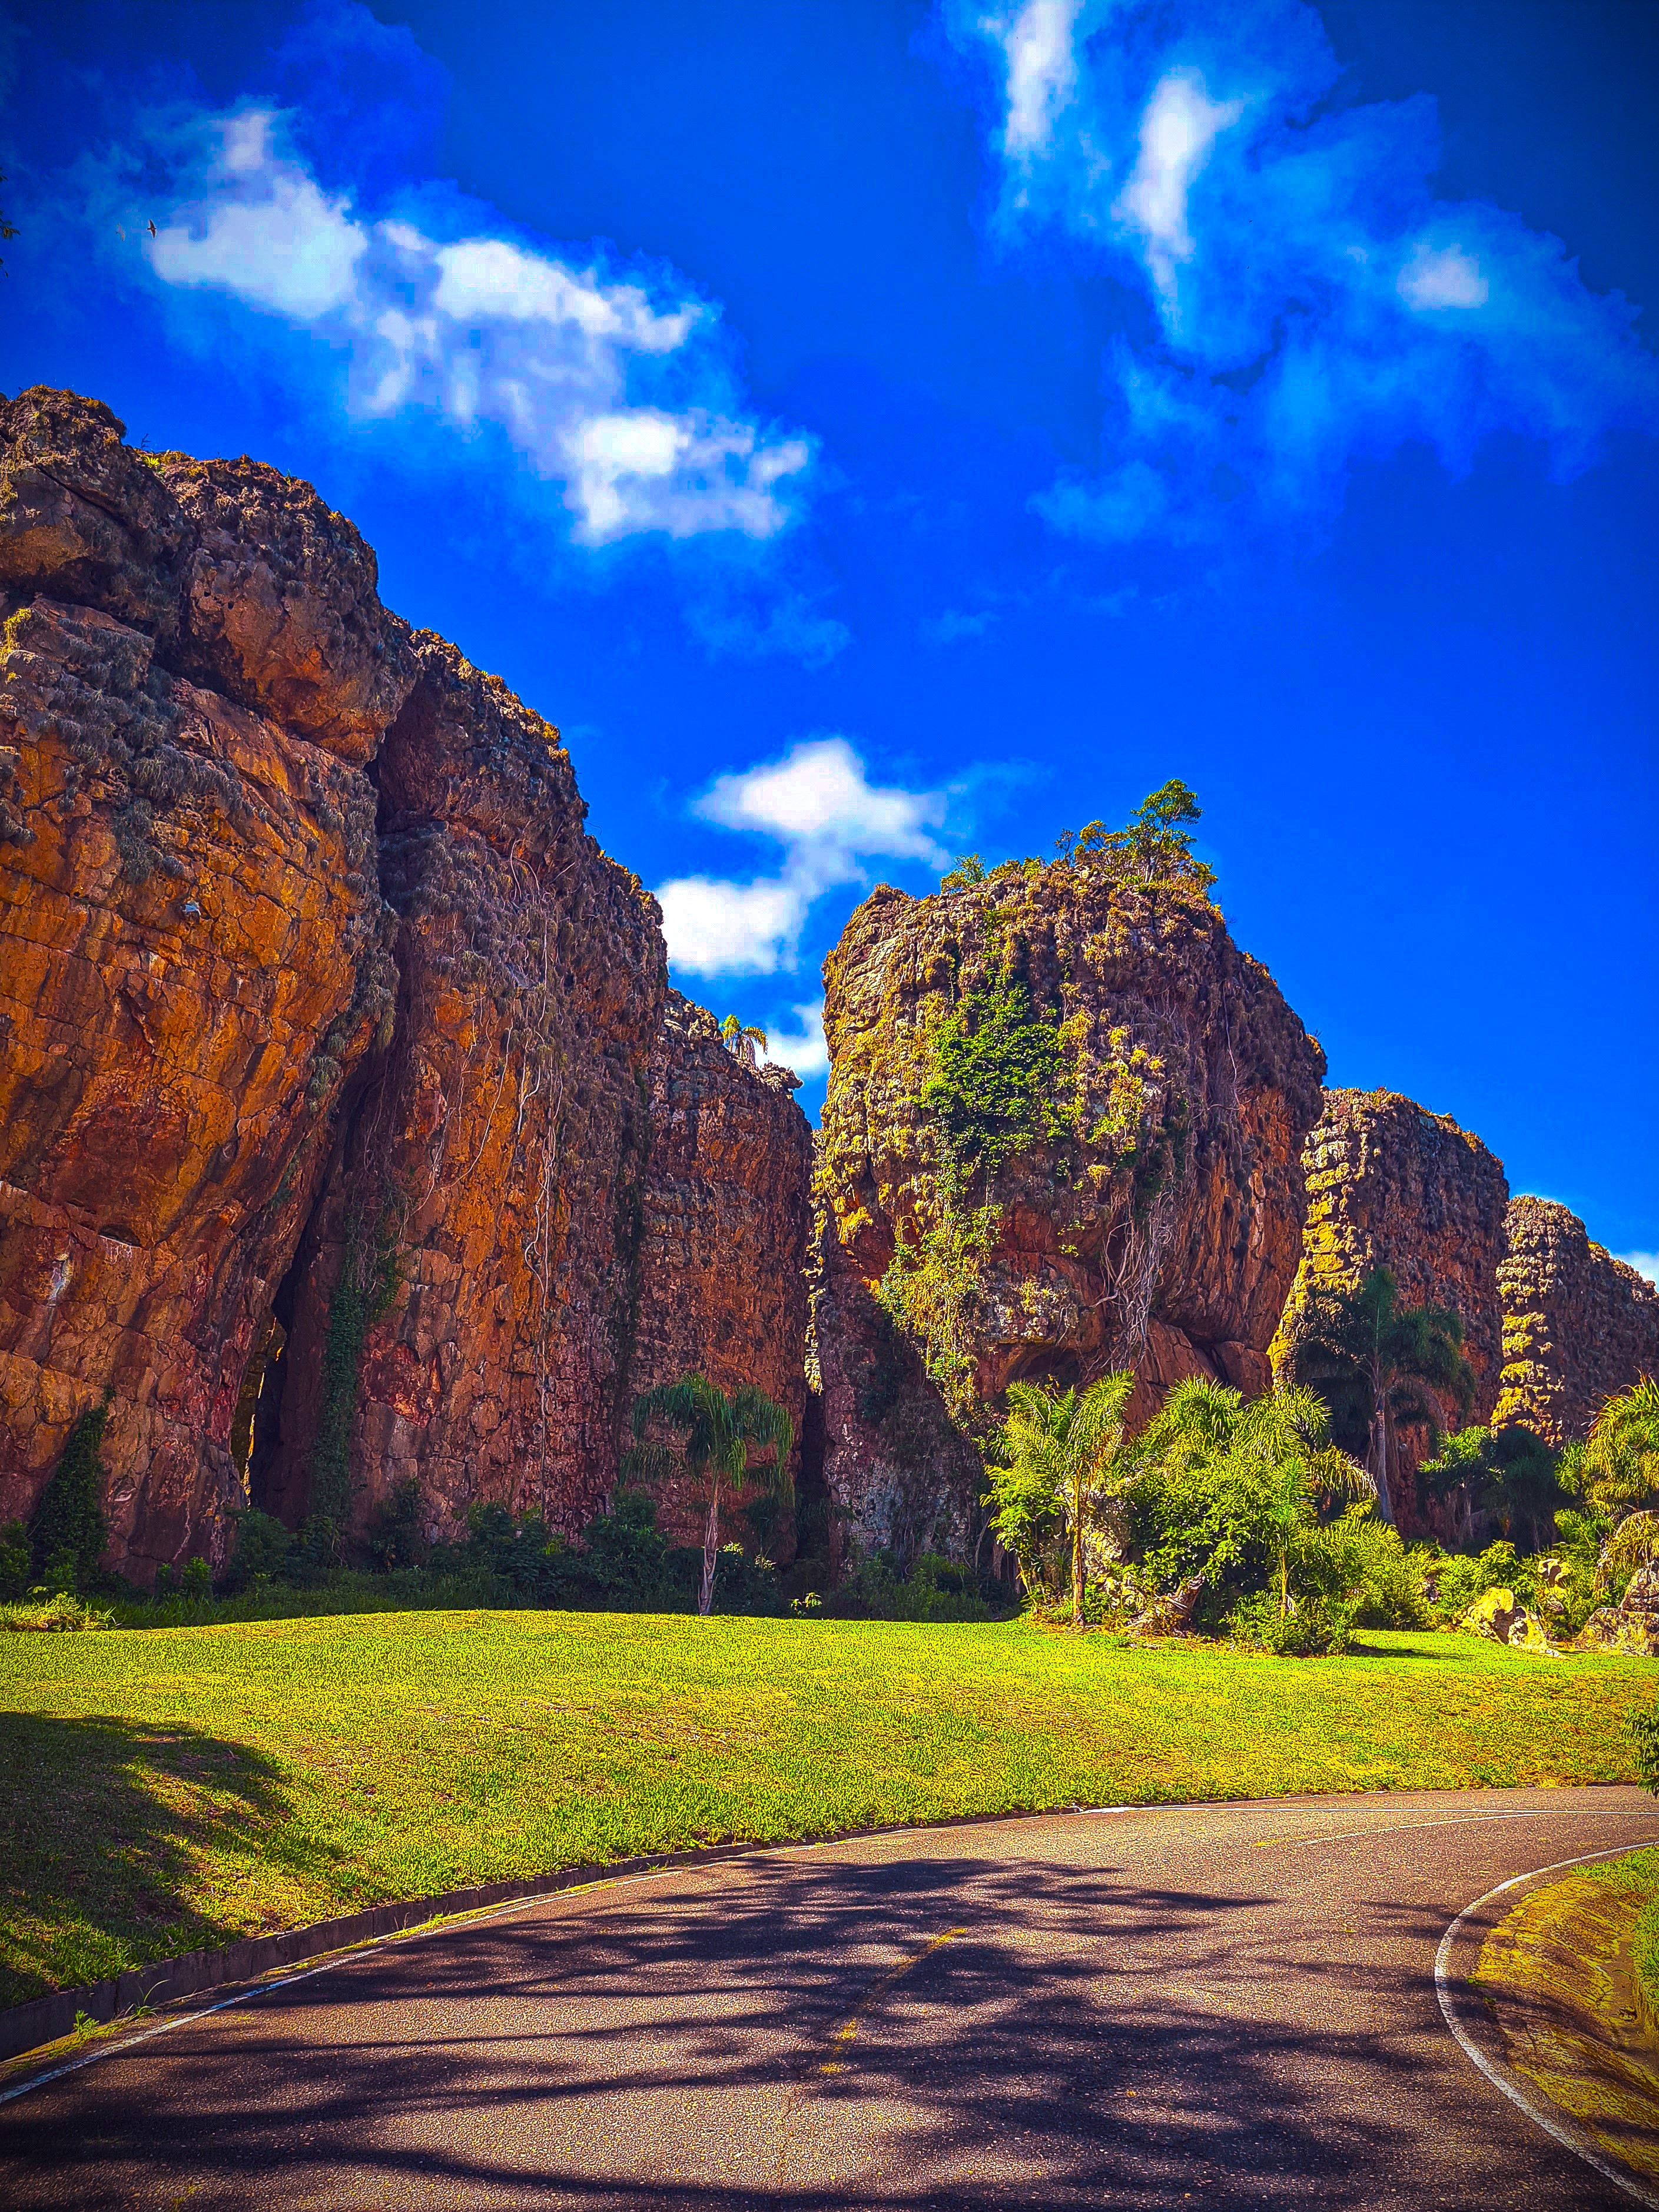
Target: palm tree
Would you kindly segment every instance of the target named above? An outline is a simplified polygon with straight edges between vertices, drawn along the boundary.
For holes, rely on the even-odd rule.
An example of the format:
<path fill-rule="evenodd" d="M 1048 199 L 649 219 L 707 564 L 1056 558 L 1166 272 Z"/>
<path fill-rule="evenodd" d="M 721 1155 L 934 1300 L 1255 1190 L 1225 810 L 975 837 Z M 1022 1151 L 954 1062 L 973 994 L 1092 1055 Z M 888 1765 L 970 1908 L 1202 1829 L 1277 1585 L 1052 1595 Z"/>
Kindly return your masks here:
<path fill-rule="evenodd" d="M 1607 1401 L 1598 1413 L 1583 1449 L 1582 1465 L 1585 1494 L 1593 1506 L 1615 1518 L 1659 1502 L 1659 1382 L 1644 1376 L 1629 1389 Z"/>
<path fill-rule="evenodd" d="M 637 1397 L 631 1419 L 635 1444 L 627 1459 L 630 1471 L 660 1476 L 678 1465 L 707 1489 L 708 1506 L 699 1614 L 710 1612 L 719 1546 L 719 1517 L 722 1487 L 738 1492 L 749 1476 L 751 1449 L 772 1455 L 763 1470 L 773 1494 L 786 1506 L 793 1502 L 793 1486 L 788 1462 L 793 1442 L 793 1421 L 787 1411 L 752 1385 L 742 1385 L 729 1396 L 698 1371 L 660 1386 Z M 656 1420 L 681 1435 L 678 1449 L 647 1439 L 647 1430 Z"/>
<path fill-rule="evenodd" d="M 726 1048 L 752 1067 L 757 1065 L 757 1047 L 762 1054 L 768 1050 L 769 1042 L 768 1033 L 757 1025 L 742 1024 L 736 1015 L 728 1013 L 720 1023 L 720 1033 Z"/>
<path fill-rule="evenodd" d="M 1297 1325 L 1289 1364 L 1291 1380 L 1319 1387 L 1339 1418 L 1346 1409 L 1339 1401 L 1346 1396 L 1366 1433 L 1365 1464 L 1374 1482 L 1378 1516 L 1391 1523 L 1395 1518 L 1388 1482 L 1395 1423 L 1399 1419 L 1425 1422 L 1437 1441 L 1442 1408 L 1436 1392 L 1454 1395 L 1465 1419 L 1474 1396 L 1474 1372 L 1462 1352 L 1463 1325 L 1455 1311 L 1431 1305 L 1401 1309 L 1397 1304 L 1397 1279 L 1387 1267 L 1376 1267 L 1351 1291 L 1313 1291 Z"/>
<path fill-rule="evenodd" d="M 1012 1383 L 1006 1391 L 1011 1410 L 1003 1434 L 1010 1466 L 991 1470 L 992 1494 L 999 1510 L 994 1520 L 1000 1535 L 1006 1515 L 1009 1538 L 1021 1537 L 1040 1517 L 1042 1507 L 1063 1508 L 1071 1524 L 1073 1625 L 1079 1630 L 1083 1625 L 1084 1537 L 1086 1522 L 1121 1450 L 1125 1437 L 1125 1410 L 1136 1379 L 1131 1371 L 1109 1373 L 1079 1395 L 1074 1389 L 1057 1395 L 1030 1383 Z M 1012 1541 L 1012 1547 L 1026 1569 L 1020 1542 Z"/>
<path fill-rule="evenodd" d="M 1315 1391 L 1297 1386 L 1280 1387 L 1247 1403 L 1239 1391 L 1200 1377 L 1177 1383 L 1135 1443 L 1133 1459 L 1136 1474 L 1155 1467 L 1189 1475 L 1201 1471 L 1214 1493 L 1230 1491 L 1249 1501 L 1249 1516 L 1265 1536 L 1282 1619 L 1289 1613 L 1291 1559 L 1304 1533 L 1316 1526 L 1321 1507 L 1336 1500 L 1375 1499 L 1374 1478 L 1330 1441 L 1328 1408 Z"/>

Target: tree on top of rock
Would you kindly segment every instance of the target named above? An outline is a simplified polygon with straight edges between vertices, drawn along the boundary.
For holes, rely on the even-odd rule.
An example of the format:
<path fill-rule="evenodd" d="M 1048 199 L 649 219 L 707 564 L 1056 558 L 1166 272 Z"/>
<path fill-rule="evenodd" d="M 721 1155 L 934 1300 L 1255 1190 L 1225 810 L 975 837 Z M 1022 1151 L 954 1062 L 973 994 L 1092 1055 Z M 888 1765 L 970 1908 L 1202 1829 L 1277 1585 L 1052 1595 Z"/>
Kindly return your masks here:
<path fill-rule="evenodd" d="M 1078 832 L 1066 832 L 1055 842 L 1060 861 L 1084 867 L 1101 866 L 1110 876 L 1146 884 L 1172 884 L 1206 893 L 1216 879 L 1215 872 L 1194 856 L 1192 828 L 1202 817 L 1195 793 L 1179 778 L 1172 778 L 1146 799 L 1122 830 L 1109 830 L 1097 819 Z"/>

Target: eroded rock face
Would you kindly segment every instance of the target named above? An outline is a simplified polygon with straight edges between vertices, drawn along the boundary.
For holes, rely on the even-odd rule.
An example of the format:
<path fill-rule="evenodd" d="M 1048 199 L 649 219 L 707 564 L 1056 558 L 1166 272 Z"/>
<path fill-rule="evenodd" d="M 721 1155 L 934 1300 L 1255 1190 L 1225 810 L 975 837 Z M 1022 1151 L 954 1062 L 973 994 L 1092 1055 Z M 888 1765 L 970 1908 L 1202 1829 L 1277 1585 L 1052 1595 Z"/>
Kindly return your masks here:
<path fill-rule="evenodd" d="M 364 1070 L 359 1097 L 276 1316 L 288 1334 L 280 1395 L 260 1423 L 250 1474 L 255 1501 L 293 1523 L 318 1502 L 318 1454 L 327 1456 L 330 1419 L 356 1478 L 349 1511 L 359 1522 L 404 1481 L 417 1482 L 434 1528 L 452 1534 L 474 1498 L 540 1510 L 555 1528 L 580 1529 L 613 1485 L 628 1386 L 650 1117 L 643 1073 L 659 1030 L 666 966 L 654 902 L 587 836 L 570 763 L 553 729 L 441 640 L 424 633 L 413 641 L 417 680 L 379 754 L 380 882 L 396 915 L 397 1010 L 389 1040 Z M 368 1327 L 349 1437 L 341 1437 L 327 1382 L 353 1295 L 374 1273 L 385 1252 L 386 1310 Z"/>
<path fill-rule="evenodd" d="M 1262 967 L 1234 947 L 1217 909 L 1194 892 L 1130 887 L 1081 866 L 1060 866 L 919 901 L 883 886 L 854 913 L 825 969 L 831 1073 L 818 1181 L 821 1219 L 814 1322 L 823 1390 L 827 1480 L 860 1540 L 910 1552 L 949 1536 L 960 1544 L 975 1514 L 980 1462 L 963 1434 L 1014 1378 L 1077 1383 L 1126 1363 L 1140 1376 L 1131 1418 L 1143 1421 L 1179 1376 L 1206 1374 L 1256 1391 L 1269 1381 L 1268 1346 L 1301 1250 L 1303 1139 L 1318 1115 L 1322 1058 Z M 1063 1110 L 1061 1132 L 1014 1155 L 952 1202 L 941 1109 L 927 1098 L 939 1024 L 1012 981 L 1057 1036 L 1054 1092 Z M 934 1253 L 988 1201 L 995 1208 L 980 1252 L 944 1263 L 943 1276 L 964 1279 L 931 1329 L 894 1292 L 932 1240 Z"/>
<path fill-rule="evenodd" d="M 708 1018 L 680 1000 L 665 1025 L 665 960 L 655 902 L 594 845 L 558 733 L 437 637 L 414 635 L 379 604 L 373 554 L 313 490 L 252 463 L 141 458 L 97 403 L 40 391 L 0 404 L 0 1518 L 28 1514 L 76 1418 L 109 1393 L 110 1565 L 144 1580 L 157 1562 L 226 1553 L 228 1514 L 250 1498 L 294 1523 L 313 1511 L 358 1526 L 400 1482 L 413 1479 L 439 1531 L 484 1497 L 577 1528 L 615 1485 L 623 1422 L 635 1389 L 681 1362 L 801 1401 L 804 1125 L 784 1086 L 710 1053 Z"/>
<path fill-rule="evenodd" d="M 1 416 L 0 562 L 9 590 L 0 684 L 0 768 L 10 769 L 0 838 L 0 1517 L 28 1511 L 76 1417 L 107 1390 L 112 1559 L 141 1573 L 155 1561 L 222 1546 L 224 1508 L 238 1496 L 228 1442 L 252 1336 L 317 1190 L 348 1076 L 391 1005 L 392 977 L 376 879 L 374 789 L 326 748 L 185 678 L 174 667 L 190 526 L 155 470 L 119 446 L 120 425 L 95 404 L 48 392 L 11 402 Z"/>
<path fill-rule="evenodd" d="M 1503 1253 L 1507 1182 L 1502 1164 L 1481 1141 L 1453 1121 L 1393 1092 L 1335 1090 L 1326 1092 L 1322 1114 L 1303 1148 L 1308 1201 L 1302 1261 L 1285 1315 L 1288 1334 L 1310 1286 L 1348 1291 L 1379 1266 L 1395 1274 L 1401 1306 L 1437 1305 L 1455 1311 L 1463 1324 L 1463 1352 L 1475 1374 L 1475 1398 L 1467 1419 L 1486 1422 L 1497 1399 L 1502 1335 L 1496 1273 Z M 1447 1420 L 1461 1422 L 1458 1407 L 1448 1402 Z"/>
<path fill-rule="evenodd" d="M 1496 1425 L 1517 1423 L 1531 1428 L 1554 1446 L 1584 1438 L 1604 1401 L 1644 1376 L 1659 1375 L 1659 1291 L 1635 1270 L 1590 1240 L 1583 1223 L 1563 1205 L 1523 1194 L 1511 1200 L 1506 1216 L 1504 1252 L 1496 1274 L 1503 1318 L 1501 1388 L 1493 1417 Z"/>
<path fill-rule="evenodd" d="M 798 1080 L 779 1066 L 754 1066 L 744 1052 L 726 1048 L 714 1017 L 671 989 L 649 1069 L 650 1153 L 645 1179 L 631 1387 L 636 1393 L 672 1382 L 697 1367 L 725 1391 L 751 1382 L 788 1409 L 794 1426 L 798 1468 L 806 1403 L 804 1348 L 807 1322 L 806 1261 L 812 1152 L 811 1131 L 793 1094 Z M 704 1509 L 672 1480 L 659 1486 L 660 1518 L 675 1541 L 702 1543 Z M 793 1554 L 793 1522 L 780 1514 L 766 1534 L 766 1549 L 781 1565 Z"/>

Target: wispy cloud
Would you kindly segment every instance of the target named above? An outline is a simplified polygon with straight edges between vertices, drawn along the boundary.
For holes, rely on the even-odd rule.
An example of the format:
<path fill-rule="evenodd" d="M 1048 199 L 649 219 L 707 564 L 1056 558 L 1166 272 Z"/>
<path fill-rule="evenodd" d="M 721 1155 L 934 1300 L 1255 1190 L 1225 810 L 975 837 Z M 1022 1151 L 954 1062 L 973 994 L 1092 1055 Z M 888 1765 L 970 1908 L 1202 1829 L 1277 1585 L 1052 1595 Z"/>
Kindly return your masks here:
<path fill-rule="evenodd" d="M 1437 200 L 1429 185 L 1439 154 L 1432 101 L 1343 106 L 1332 100 L 1339 73 L 1316 14 L 1297 0 L 1172 0 L 1155 9 L 1140 0 L 1037 0 L 999 16 L 958 0 L 947 16 L 958 44 L 990 57 L 999 90 L 989 128 L 1003 173 L 1000 230 L 1013 246 L 1043 225 L 1080 240 L 1150 302 L 1155 334 L 1108 349 L 1107 469 L 1061 480 L 1037 504 L 1054 526 L 1102 540 L 1206 543 L 1268 526 L 1321 525 L 1340 506 L 1352 463 L 1421 440 L 1455 472 L 1498 430 L 1540 440 L 1564 478 L 1588 465 L 1609 428 L 1659 426 L 1659 367 L 1632 332 L 1633 313 L 1620 295 L 1590 293 L 1560 244 L 1487 203 Z"/>
<path fill-rule="evenodd" d="M 1614 1255 L 1644 1276 L 1650 1282 L 1659 1286 L 1659 1253 L 1650 1251 L 1634 1250 Z"/>
<path fill-rule="evenodd" d="M 769 1033 L 766 1060 L 789 1068 L 806 1082 L 828 1073 L 829 1054 L 823 1030 L 822 1000 L 797 1003 L 793 1009 L 794 1025 L 775 1027 Z"/>
<path fill-rule="evenodd" d="M 697 876 L 672 880 L 657 888 L 671 958 L 678 968 L 699 975 L 771 974 L 793 968 L 804 926 L 814 901 L 833 887 L 866 881 L 872 859 L 904 860 L 943 868 L 950 858 L 933 834 L 945 821 L 947 793 L 872 784 L 861 757 L 844 737 L 830 737 L 798 743 L 782 760 L 719 777 L 692 808 L 702 819 L 727 830 L 760 836 L 783 847 L 782 865 L 775 875 L 744 881 Z"/>
<path fill-rule="evenodd" d="M 344 405 L 358 421 L 420 416 L 468 442 L 488 430 L 506 441 L 532 476 L 558 486 L 576 542 L 596 546 L 648 532 L 678 539 L 725 532 L 753 541 L 774 538 L 795 516 L 814 451 L 806 435 L 764 423 L 744 401 L 716 308 L 674 270 L 618 263 L 596 245 L 574 255 L 512 230 L 491 211 L 411 182 L 372 202 L 363 184 L 329 182 L 305 144 L 305 109 L 268 101 L 150 118 L 127 155 L 127 168 L 143 176 L 143 210 L 157 225 L 144 240 L 152 279 L 174 297 L 208 293 L 240 304 L 273 331 L 298 330 L 325 342 Z M 383 36 L 358 7 L 313 9 L 302 27 L 312 46 Z M 823 622 L 780 649 L 822 651 Z M 346 119 L 334 116 L 331 132 L 347 136 Z"/>

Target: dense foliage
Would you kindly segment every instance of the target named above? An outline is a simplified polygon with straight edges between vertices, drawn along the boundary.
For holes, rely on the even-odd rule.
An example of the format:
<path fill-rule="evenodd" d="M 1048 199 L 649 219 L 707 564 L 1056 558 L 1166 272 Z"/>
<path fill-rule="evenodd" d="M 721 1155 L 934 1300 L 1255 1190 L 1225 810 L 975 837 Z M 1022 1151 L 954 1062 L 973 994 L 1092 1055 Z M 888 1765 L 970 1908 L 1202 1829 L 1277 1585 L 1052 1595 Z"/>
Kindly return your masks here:
<path fill-rule="evenodd" d="M 70 1430 L 58 1467 L 38 1501 L 28 1530 L 30 1558 L 36 1581 L 53 1592 L 81 1593 L 96 1583 L 107 1532 L 102 1502 L 105 1477 L 100 1452 L 111 1402 L 107 1395 L 100 1405 L 84 1411 Z"/>
<path fill-rule="evenodd" d="M 1080 1629 L 1084 1620 L 1085 1543 L 1110 1495 L 1126 1437 L 1125 1414 L 1136 1378 L 1126 1370 L 1103 1376 L 1080 1393 L 1073 1388 L 1059 1394 L 1030 1383 L 1013 1382 L 1006 1392 L 1011 1410 L 1003 1433 L 1000 1462 L 989 1467 L 992 1524 L 1003 1545 L 1014 1554 L 1028 1591 L 1040 1585 L 1042 1554 L 1060 1527 L 1068 1531 L 1073 1624 Z"/>
<path fill-rule="evenodd" d="M 1334 1436 L 1364 1463 L 1373 1480 L 1380 1513 L 1386 1521 L 1395 1518 L 1388 1480 L 1394 1428 L 1402 1421 L 1421 1426 L 1438 1440 L 1442 1393 L 1455 1398 L 1466 1416 L 1474 1395 L 1474 1373 L 1462 1350 L 1463 1330 L 1460 1316 L 1445 1308 L 1401 1306 L 1395 1278 L 1389 1268 L 1378 1267 L 1352 1289 L 1314 1286 L 1292 1325 L 1289 1372 L 1291 1381 L 1315 1388 L 1330 1408 Z"/>

